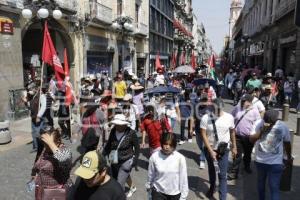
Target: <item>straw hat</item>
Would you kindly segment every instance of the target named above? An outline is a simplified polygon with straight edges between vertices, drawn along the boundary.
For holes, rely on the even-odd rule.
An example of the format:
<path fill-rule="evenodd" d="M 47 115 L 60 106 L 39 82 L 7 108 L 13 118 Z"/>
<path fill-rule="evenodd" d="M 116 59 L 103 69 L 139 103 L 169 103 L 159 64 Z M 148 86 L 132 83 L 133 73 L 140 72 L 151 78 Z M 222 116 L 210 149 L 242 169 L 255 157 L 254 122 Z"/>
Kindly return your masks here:
<path fill-rule="evenodd" d="M 134 83 L 136 84 L 130 86 L 131 89 L 133 90 L 137 90 L 144 89 L 144 87 L 138 82 Z"/>

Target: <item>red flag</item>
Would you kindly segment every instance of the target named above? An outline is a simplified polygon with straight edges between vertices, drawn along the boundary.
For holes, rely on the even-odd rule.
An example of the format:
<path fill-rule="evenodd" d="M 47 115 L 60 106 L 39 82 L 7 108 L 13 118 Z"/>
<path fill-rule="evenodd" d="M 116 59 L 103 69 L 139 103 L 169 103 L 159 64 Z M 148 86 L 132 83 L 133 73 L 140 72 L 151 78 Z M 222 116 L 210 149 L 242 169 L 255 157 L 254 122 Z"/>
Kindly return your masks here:
<path fill-rule="evenodd" d="M 43 62 L 49 64 L 53 69 L 55 73 L 56 78 L 58 83 L 58 87 L 61 87 L 61 84 L 63 80 L 64 71 L 58 56 L 57 55 L 56 51 L 54 46 L 49 32 L 48 27 L 47 21 L 45 22 L 44 33 L 44 37 L 42 53 L 42 58 Z"/>
<path fill-rule="evenodd" d="M 64 49 L 64 65 L 65 79 L 65 83 L 66 91 L 65 96 L 66 94 L 65 100 L 65 104 L 66 106 L 70 106 L 72 102 L 72 86 L 69 79 L 70 79 L 69 74 L 69 67 L 68 62 L 67 51 L 68 50 Z"/>
<path fill-rule="evenodd" d="M 194 50 L 192 53 L 191 60 L 191 65 L 195 70 L 196 66 L 196 58 L 194 54 Z"/>
<path fill-rule="evenodd" d="M 159 51 L 156 56 L 156 62 L 155 60 L 156 70 L 161 69 L 162 69 L 162 67 L 160 62 L 160 58 Z"/>
<path fill-rule="evenodd" d="M 186 61 L 185 60 L 185 51 L 183 51 L 181 55 L 181 59 L 180 63 L 181 65 L 185 65 Z"/>
<path fill-rule="evenodd" d="M 215 68 L 216 62 L 215 56 L 216 55 L 212 54 L 209 59 L 209 63 L 208 64 L 211 68 Z"/>

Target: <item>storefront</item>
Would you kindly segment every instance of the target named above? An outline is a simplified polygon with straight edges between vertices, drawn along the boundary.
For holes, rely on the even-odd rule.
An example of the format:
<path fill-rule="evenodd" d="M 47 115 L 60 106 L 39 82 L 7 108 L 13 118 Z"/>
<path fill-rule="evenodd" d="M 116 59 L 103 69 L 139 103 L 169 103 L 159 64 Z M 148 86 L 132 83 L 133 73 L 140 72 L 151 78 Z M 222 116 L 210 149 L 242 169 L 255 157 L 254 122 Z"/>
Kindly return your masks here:
<path fill-rule="evenodd" d="M 297 39 L 296 34 L 292 34 L 292 35 L 287 36 L 279 39 L 281 56 L 280 59 L 281 66 L 283 66 L 285 70 L 285 73 L 288 75 L 294 76 L 294 74 L 296 71 L 297 66 L 296 65 L 296 48 L 297 42 L 296 44 Z"/>
<path fill-rule="evenodd" d="M 160 54 L 160 62 L 162 66 L 163 64 L 166 68 L 166 70 L 168 70 L 170 66 L 170 55 L 164 55 Z M 154 54 L 150 54 L 150 65 L 149 70 L 150 74 L 154 72 L 155 70 L 155 66 L 156 56 L 158 55 Z"/>
<path fill-rule="evenodd" d="M 87 74 L 106 73 L 110 76 L 112 76 L 112 62 L 113 58 L 114 50 L 113 46 L 109 46 L 109 40 L 106 38 L 98 36 L 91 35 L 87 35 L 86 40 L 87 50 L 86 54 L 87 62 L 86 72 Z"/>

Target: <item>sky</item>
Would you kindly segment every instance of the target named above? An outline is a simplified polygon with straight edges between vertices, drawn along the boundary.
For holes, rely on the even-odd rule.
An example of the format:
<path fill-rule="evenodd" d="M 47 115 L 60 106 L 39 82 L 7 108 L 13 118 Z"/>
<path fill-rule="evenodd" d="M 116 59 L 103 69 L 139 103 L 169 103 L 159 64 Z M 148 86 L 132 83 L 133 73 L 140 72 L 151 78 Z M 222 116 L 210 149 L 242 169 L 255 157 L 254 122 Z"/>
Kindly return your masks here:
<path fill-rule="evenodd" d="M 220 53 L 222 50 L 224 42 L 224 37 L 229 34 L 229 24 L 230 8 L 231 0 L 193 0 L 193 8 L 195 14 L 196 14 L 199 24 L 201 21 L 204 25 L 206 32 L 207 36 L 210 40 L 212 44 L 213 48 L 216 53 Z"/>

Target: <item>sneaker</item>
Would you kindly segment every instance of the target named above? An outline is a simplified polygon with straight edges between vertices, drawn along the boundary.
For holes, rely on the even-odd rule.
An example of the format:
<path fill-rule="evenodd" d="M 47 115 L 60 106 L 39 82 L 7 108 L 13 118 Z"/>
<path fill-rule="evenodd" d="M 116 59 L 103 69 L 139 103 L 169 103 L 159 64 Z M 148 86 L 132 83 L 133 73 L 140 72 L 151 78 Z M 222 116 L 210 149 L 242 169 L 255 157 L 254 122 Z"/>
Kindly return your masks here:
<path fill-rule="evenodd" d="M 194 141 L 192 139 L 188 139 L 188 143 L 192 143 Z"/>
<path fill-rule="evenodd" d="M 133 187 L 131 187 L 127 195 L 127 199 L 128 198 L 132 197 L 133 193 L 135 193 L 137 189 L 134 185 Z"/>
<path fill-rule="evenodd" d="M 200 161 L 199 169 L 200 168 L 201 169 L 205 169 L 205 162 L 204 161 Z"/>
<path fill-rule="evenodd" d="M 194 130 L 192 134 L 194 136 L 196 136 L 196 132 Z"/>
<path fill-rule="evenodd" d="M 181 145 L 185 143 L 185 141 L 184 140 L 180 140 L 178 144 Z"/>

